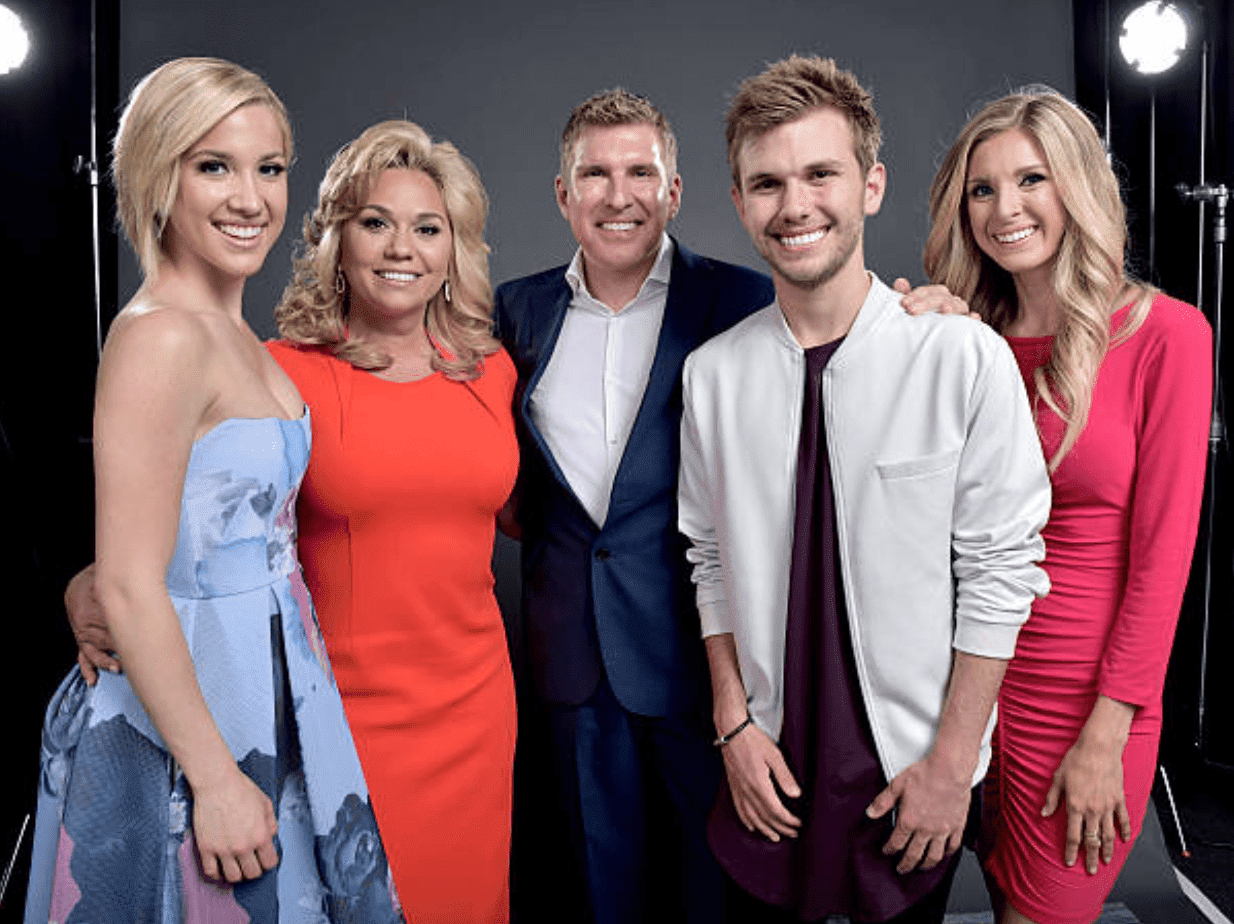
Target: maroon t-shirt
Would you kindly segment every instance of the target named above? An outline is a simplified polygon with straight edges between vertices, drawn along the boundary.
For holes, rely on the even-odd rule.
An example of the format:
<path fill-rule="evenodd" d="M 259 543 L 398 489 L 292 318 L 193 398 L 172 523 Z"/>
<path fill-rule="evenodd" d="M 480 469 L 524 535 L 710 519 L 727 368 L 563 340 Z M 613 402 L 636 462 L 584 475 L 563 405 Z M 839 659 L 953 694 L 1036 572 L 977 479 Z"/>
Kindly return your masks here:
<path fill-rule="evenodd" d="M 886 857 L 881 851 L 892 830 L 891 813 L 876 821 L 866 818 L 865 809 L 887 784 L 874 748 L 853 659 L 839 560 L 834 503 L 821 400 L 821 373 L 842 339 L 806 350 L 806 373 L 797 473 L 796 500 L 785 647 L 783 724 L 779 744 L 787 764 L 803 793 L 798 799 L 780 798 L 803 821 L 798 837 L 774 843 L 741 825 L 724 777 L 709 824 L 709 841 L 718 860 L 738 885 L 763 902 L 791 910 L 804 921 L 817 920 L 829 914 L 848 914 L 865 921 L 884 921 L 902 912 L 939 887 L 951 864 L 942 863 L 929 872 L 895 873 L 898 856 Z"/>

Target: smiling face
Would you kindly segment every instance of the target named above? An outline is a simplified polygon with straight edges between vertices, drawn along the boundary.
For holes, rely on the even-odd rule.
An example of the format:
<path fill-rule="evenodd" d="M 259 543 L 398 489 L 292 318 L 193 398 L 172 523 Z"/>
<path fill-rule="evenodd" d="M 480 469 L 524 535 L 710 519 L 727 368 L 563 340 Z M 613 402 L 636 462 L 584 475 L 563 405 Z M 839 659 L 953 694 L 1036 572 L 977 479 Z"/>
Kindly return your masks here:
<path fill-rule="evenodd" d="M 272 111 L 265 104 L 251 104 L 239 107 L 221 120 L 182 156 L 175 199 L 165 224 L 162 239 L 164 255 L 180 270 L 200 272 L 220 280 L 247 277 L 257 272 L 282 228 L 287 207 L 286 156 L 282 131 Z"/>
<path fill-rule="evenodd" d="M 440 291 L 448 276 L 453 246 L 452 231 L 441 193 L 433 179 L 421 170 L 394 168 L 381 171 L 373 182 L 359 212 L 342 226 L 340 266 L 348 284 L 349 302 L 348 311 L 352 324 L 382 324 L 405 316 L 421 314 L 429 300 Z"/>
<path fill-rule="evenodd" d="M 569 177 L 556 177 L 557 200 L 563 216 L 568 220 L 583 253 L 588 278 L 597 273 L 627 280 L 644 278 L 653 266 L 667 222 L 675 215 L 680 205 L 681 181 L 675 172 L 670 177 L 659 134 L 651 124 L 638 123 L 609 126 L 589 126 L 583 130 L 577 143 Z"/>
<path fill-rule="evenodd" d="M 758 251 L 769 264 L 778 283 L 811 292 L 843 273 L 864 273 L 864 263 L 861 248 L 864 218 L 879 211 L 885 185 L 885 169 L 876 162 L 868 172 L 861 169 L 856 156 L 851 128 L 845 115 L 833 107 L 819 107 L 746 142 L 738 159 L 739 185 L 733 186 L 732 195 L 740 217 Z"/>
<path fill-rule="evenodd" d="M 1041 147 L 1034 138 L 1022 129 L 1009 129 L 976 145 L 970 157 L 965 185 L 965 197 L 970 229 L 979 249 L 1016 278 L 1018 285 L 1029 281 L 1049 285 L 1049 276 L 1068 224 L 1067 213 Z"/>

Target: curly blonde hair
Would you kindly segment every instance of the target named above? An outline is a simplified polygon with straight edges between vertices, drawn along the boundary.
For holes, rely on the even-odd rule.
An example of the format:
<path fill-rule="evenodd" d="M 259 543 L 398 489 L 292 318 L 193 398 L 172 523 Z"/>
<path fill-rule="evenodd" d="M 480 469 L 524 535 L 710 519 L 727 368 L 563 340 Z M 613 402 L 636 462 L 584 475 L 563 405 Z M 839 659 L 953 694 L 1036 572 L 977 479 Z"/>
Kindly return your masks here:
<path fill-rule="evenodd" d="M 292 132 L 283 103 L 259 76 L 229 61 L 205 57 L 188 57 L 171 60 L 145 76 L 134 88 L 122 114 L 113 144 L 112 175 L 116 191 L 118 219 L 140 262 L 147 281 L 154 280 L 162 254 L 162 230 L 176 198 L 181 157 L 224 118 L 243 106 L 257 104 L 269 105 L 280 129 L 288 162 L 293 156 Z"/>
<path fill-rule="evenodd" d="M 967 172 L 973 150 L 986 139 L 1015 128 L 1028 133 L 1040 147 L 1066 213 L 1067 223 L 1052 270 L 1052 285 L 1061 313 L 1049 363 L 1035 371 L 1036 396 L 1065 421 L 1064 436 L 1049 465 L 1052 473 L 1075 444 L 1086 425 L 1099 368 L 1109 347 L 1131 336 L 1144 321 L 1156 290 L 1133 279 L 1125 269 L 1126 216 L 1117 181 L 1094 125 L 1078 107 L 1049 87 L 1036 85 L 1022 89 L 985 106 L 965 126 L 946 155 L 929 192 L 931 227 L 923 255 L 924 268 L 931 281 L 946 286 L 1002 334 L 1016 319 L 1020 310 L 1012 277 L 977 247 L 965 206 Z M 1122 294 L 1137 285 L 1142 292 L 1113 339 L 1109 324 Z"/>
<path fill-rule="evenodd" d="M 443 290 L 430 299 L 425 320 L 435 347 L 431 366 L 455 381 L 475 380 L 482 372 L 483 358 L 500 348 L 492 332 L 492 294 L 488 264 L 489 249 L 483 237 L 489 201 L 474 165 L 449 142 L 434 142 L 421 127 L 405 120 L 391 120 L 372 126 L 337 153 L 320 185 L 317 206 L 304 220 L 302 250 L 295 260 L 294 275 L 274 313 L 281 336 L 298 343 L 328 346 L 334 355 L 358 368 L 373 371 L 389 367 L 393 358 L 359 338 L 347 336 L 348 287 L 338 290 L 342 227 L 359 213 L 378 174 L 387 169 L 419 170 L 431 178 L 441 192 L 453 236 L 452 254 L 448 271 L 449 300 Z"/>

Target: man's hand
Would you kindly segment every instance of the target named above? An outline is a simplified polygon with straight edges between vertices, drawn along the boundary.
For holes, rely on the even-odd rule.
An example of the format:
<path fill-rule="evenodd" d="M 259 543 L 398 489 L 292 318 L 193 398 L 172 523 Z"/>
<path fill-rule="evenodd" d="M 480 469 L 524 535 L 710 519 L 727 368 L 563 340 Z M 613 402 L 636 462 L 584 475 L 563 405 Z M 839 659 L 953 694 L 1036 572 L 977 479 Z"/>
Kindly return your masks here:
<path fill-rule="evenodd" d="M 895 829 L 883 849 L 885 856 L 904 851 L 896 869 L 901 874 L 917 869 L 929 870 L 960 848 L 970 807 L 972 779 L 970 774 L 950 768 L 933 750 L 927 757 L 902 770 L 866 809 L 867 816 L 876 820 L 898 805 Z"/>
<path fill-rule="evenodd" d="M 898 277 L 893 284 L 893 289 L 904 296 L 900 303 L 908 314 L 915 316 L 933 311 L 942 314 L 961 314 L 980 320 L 978 312 L 970 311 L 968 305 L 964 300 L 953 294 L 944 285 L 925 285 L 913 288 L 905 277 Z"/>
<path fill-rule="evenodd" d="M 722 750 L 729 785 L 739 818 L 748 830 L 757 831 L 774 843 L 782 836 L 796 838 L 801 821 L 786 808 L 776 792 L 772 778 L 785 794 L 793 798 L 800 796 L 801 791 L 786 764 L 776 743 L 758 727 L 752 724 L 735 736 Z"/>
<path fill-rule="evenodd" d="M 114 654 L 114 644 L 107 625 L 102 607 L 95 592 L 95 565 L 92 563 L 72 578 L 65 589 L 64 600 L 69 622 L 78 646 L 78 664 L 87 683 L 92 686 L 97 682 L 99 668 L 118 674 L 121 670 L 120 662 Z"/>

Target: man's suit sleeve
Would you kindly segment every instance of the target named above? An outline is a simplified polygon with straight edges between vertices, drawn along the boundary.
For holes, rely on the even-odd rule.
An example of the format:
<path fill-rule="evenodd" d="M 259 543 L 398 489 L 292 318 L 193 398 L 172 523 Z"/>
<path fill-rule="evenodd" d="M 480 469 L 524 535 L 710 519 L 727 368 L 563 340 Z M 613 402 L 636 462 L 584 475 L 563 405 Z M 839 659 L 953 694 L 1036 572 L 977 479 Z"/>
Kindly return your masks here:
<path fill-rule="evenodd" d="M 984 327 L 971 332 L 983 340 L 976 345 L 984 357 L 973 383 L 967 436 L 958 465 L 953 521 L 953 572 L 956 579 L 956 618 L 953 647 L 966 653 L 998 659 L 1011 659 L 1020 626 L 1027 620 L 1034 597 L 1047 594 L 1050 581 L 1038 564 L 1046 554 L 1040 532 L 1050 512 L 1051 494 L 1043 453 L 1021 377 L 1012 353 L 1001 337 Z"/>
<path fill-rule="evenodd" d="M 697 385 L 694 374 L 694 355 L 687 358 L 683 373 L 683 409 L 681 427 L 681 454 L 678 496 L 678 528 L 691 544 L 685 555 L 693 567 L 692 579 L 696 586 L 696 599 L 704 636 L 733 632 L 719 551 L 715 520 L 715 506 L 712 499 L 702 434 L 699 425 Z"/>

